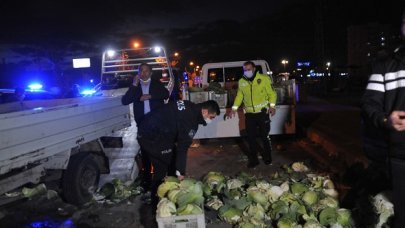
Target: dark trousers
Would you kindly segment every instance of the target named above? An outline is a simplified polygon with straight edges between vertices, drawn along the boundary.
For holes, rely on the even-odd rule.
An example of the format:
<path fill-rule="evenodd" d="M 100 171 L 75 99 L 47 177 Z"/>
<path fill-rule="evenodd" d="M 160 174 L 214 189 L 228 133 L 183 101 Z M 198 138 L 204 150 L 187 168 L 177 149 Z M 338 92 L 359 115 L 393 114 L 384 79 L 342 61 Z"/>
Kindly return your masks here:
<path fill-rule="evenodd" d="M 393 201 L 395 214 L 394 223 L 396 228 L 405 227 L 405 179 L 403 175 L 404 175 L 405 171 L 405 161 L 403 160 L 392 158 L 391 161 L 391 166 L 393 189 Z"/>
<path fill-rule="evenodd" d="M 173 146 L 168 143 L 159 142 L 159 140 L 154 140 L 139 138 L 138 140 L 141 147 L 148 156 L 150 161 L 154 168 L 154 174 L 152 178 L 151 185 L 151 192 L 152 204 L 155 208 L 159 200 L 157 194 L 157 190 L 159 186 L 163 181 L 165 177 L 169 171 L 169 167 L 171 167 L 172 160 L 173 156 Z"/>
<path fill-rule="evenodd" d="M 263 111 L 259 113 L 245 113 L 245 121 L 247 136 L 248 143 L 250 149 L 247 155 L 248 155 L 249 162 L 258 162 L 257 153 L 259 146 L 256 140 L 257 136 L 259 136 L 263 144 L 264 148 L 262 155 L 264 161 L 272 161 L 271 150 L 272 152 L 271 144 L 271 140 L 269 135 L 270 131 L 270 119 L 269 114 Z M 257 129 L 259 129 L 259 135 L 257 135 Z"/>
<path fill-rule="evenodd" d="M 150 159 L 148 153 L 146 153 L 145 149 L 141 147 L 141 154 L 142 166 L 141 175 L 142 187 L 146 190 L 144 191 L 149 191 L 151 187 L 152 173 L 151 175 L 152 169 L 152 167 Z"/>

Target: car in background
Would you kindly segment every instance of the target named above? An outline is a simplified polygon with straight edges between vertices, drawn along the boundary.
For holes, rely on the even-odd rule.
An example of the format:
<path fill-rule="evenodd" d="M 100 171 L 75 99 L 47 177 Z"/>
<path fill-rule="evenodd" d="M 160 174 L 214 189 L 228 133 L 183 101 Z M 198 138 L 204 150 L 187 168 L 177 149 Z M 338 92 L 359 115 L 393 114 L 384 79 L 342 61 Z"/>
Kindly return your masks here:
<path fill-rule="evenodd" d="M 41 89 L 37 90 L 33 90 L 27 89 L 25 92 L 24 101 L 31 100 L 39 100 L 56 99 L 55 95 L 51 93 L 48 91 Z M 15 99 L 16 95 L 15 93 L 16 89 L 0 89 L 0 104 L 18 101 Z"/>

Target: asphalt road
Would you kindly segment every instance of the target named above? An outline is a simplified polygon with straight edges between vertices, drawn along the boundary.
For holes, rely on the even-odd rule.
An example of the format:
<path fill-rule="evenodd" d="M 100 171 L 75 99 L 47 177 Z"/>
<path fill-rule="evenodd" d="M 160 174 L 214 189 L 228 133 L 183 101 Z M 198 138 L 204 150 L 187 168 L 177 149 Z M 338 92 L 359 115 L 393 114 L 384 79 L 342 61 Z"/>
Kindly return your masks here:
<path fill-rule="evenodd" d="M 1 227 L 58 227 L 63 223 L 63 227 L 156 227 L 155 219 L 152 214 L 152 210 L 150 206 L 142 201 L 142 196 L 140 195 L 118 203 L 109 205 L 105 204 L 93 204 L 80 208 L 66 204 L 61 198 L 47 199 L 45 195 L 31 200 L 20 200 L 2 207 L 0 211 L 4 217 L 0 220 Z M 229 176 L 233 176 L 242 171 L 255 176 L 265 179 L 279 169 L 282 164 L 290 164 L 296 161 L 304 161 L 316 168 L 318 170 L 324 170 L 327 165 L 319 163 L 311 154 L 315 151 L 319 150 L 320 147 L 303 138 L 290 137 L 286 138 L 273 138 L 273 165 L 266 165 L 261 161 L 259 165 L 253 169 L 246 168 L 247 161 L 245 156 L 243 150 L 246 145 L 243 141 L 233 138 L 223 139 L 212 139 L 196 147 L 190 148 L 188 156 L 187 175 L 196 179 L 201 179 L 204 175 L 210 171 L 219 171 Z M 213 214 L 206 214 L 207 227 L 232 227 L 220 221 Z"/>

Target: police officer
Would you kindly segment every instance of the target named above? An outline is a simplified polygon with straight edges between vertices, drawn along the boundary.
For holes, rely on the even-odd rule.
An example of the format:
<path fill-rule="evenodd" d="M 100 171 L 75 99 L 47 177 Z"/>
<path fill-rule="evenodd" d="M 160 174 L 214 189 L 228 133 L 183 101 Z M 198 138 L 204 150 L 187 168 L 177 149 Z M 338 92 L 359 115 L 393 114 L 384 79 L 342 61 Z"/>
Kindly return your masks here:
<path fill-rule="evenodd" d="M 270 130 L 270 118 L 268 114 L 275 115 L 275 104 L 278 96 L 272 86 L 272 83 L 269 76 L 258 72 L 254 63 L 250 61 L 246 61 L 243 66 L 244 74 L 238 83 L 238 91 L 232 108 L 232 112 L 226 114 L 229 118 L 235 115 L 236 112 L 242 103 L 244 104 L 245 114 L 245 123 L 248 142 L 250 151 L 248 153 L 248 168 L 253 168 L 259 164 L 257 156 L 258 145 L 256 141 L 257 132 L 257 128 L 259 128 L 260 136 L 264 146 L 264 151 L 262 155 L 265 164 L 269 166 L 272 162 L 271 149 L 271 142 L 269 134 Z"/>
<path fill-rule="evenodd" d="M 133 83 L 122 98 L 122 104 L 127 105 L 133 103 L 134 118 L 138 126 L 141 123 L 145 115 L 149 113 L 150 111 L 158 108 L 164 105 L 164 101 L 169 98 L 169 92 L 159 80 L 152 79 L 152 66 L 146 63 L 141 63 L 138 69 L 138 75 L 134 77 Z M 150 160 L 146 153 L 144 152 L 144 148 L 141 147 L 142 169 L 141 175 L 142 181 L 142 186 L 146 192 L 150 190 L 151 180 L 151 169 L 152 169 Z"/>
<path fill-rule="evenodd" d="M 184 177 L 186 169 L 187 151 L 197 130 L 199 124 L 205 125 L 211 122 L 220 112 L 218 104 L 214 101 L 210 100 L 199 104 L 195 104 L 189 101 L 180 100 L 176 102 L 171 102 L 157 110 L 154 110 L 146 116 L 138 128 L 138 140 L 141 146 L 149 156 L 154 168 L 154 174 L 151 187 L 152 201 L 153 206 L 157 206 L 158 200 L 156 195 L 158 187 L 169 171 L 169 167 L 173 157 L 175 158 L 175 173 L 181 181 Z"/>

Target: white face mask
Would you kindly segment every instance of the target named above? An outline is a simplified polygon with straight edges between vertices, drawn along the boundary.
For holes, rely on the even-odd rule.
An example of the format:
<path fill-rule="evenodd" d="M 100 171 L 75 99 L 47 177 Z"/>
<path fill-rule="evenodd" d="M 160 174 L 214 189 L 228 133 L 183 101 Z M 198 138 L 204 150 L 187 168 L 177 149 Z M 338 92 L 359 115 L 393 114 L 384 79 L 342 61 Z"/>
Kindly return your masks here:
<path fill-rule="evenodd" d="M 212 121 L 212 119 L 208 118 L 203 119 L 205 120 L 206 124 L 210 124 Z"/>
<path fill-rule="evenodd" d="M 249 70 L 245 71 L 244 70 L 244 74 L 247 78 L 251 78 L 253 75 L 253 71 Z"/>
<path fill-rule="evenodd" d="M 149 78 L 146 80 L 144 80 L 140 78 L 140 81 L 144 83 L 147 83 L 151 81 L 151 78 Z"/>

